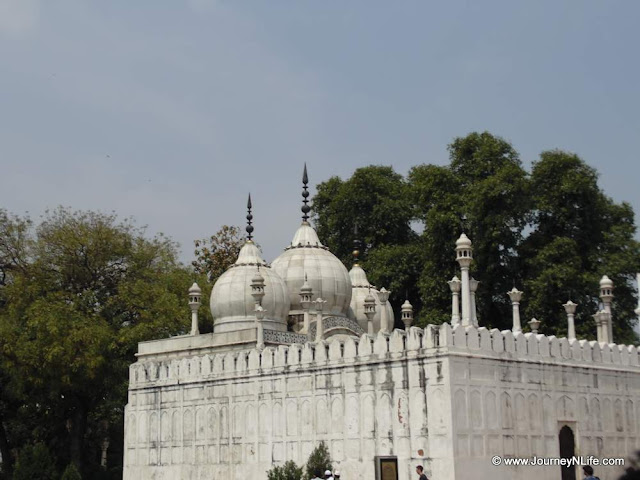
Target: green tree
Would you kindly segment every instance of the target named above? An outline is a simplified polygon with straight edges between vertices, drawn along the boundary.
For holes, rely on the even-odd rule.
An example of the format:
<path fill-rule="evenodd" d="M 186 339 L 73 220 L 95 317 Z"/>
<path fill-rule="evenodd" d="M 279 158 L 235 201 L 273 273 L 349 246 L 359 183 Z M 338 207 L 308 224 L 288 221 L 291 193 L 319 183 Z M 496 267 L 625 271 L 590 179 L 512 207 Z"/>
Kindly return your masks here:
<path fill-rule="evenodd" d="M 597 172 L 575 155 L 559 151 L 543 152 L 529 175 L 522 166 L 517 151 L 508 141 L 484 131 L 454 139 L 449 148 L 450 162 L 447 166 L 417 165 L 410 170 L 406 181 L 389 167 L 367 167 L 359 169 L 347 181 L 334 177 L 320 184 L 313 200 L 319 237 L 349 266 L 354 237 L 353 226 L 358 224 L 359 238 L 365 242 L 363 265 L 372 283 L 385 286 L 393 291 L 391 301 L 396 311 L 406 295 L 414 306 L 418 325 L 448 321 L 451 295 L 446 281 L 459 270 L 453 252 L 456 238 L 465 230 L 474 243 L 473 276 L 481 282 L 477 294 L 478 317 L 483 326 L 511 328 L 511 308 L 507 293 L 514 285 L 525 291 L 522 308 L 526 317 L 535 316 L 542 320 L 542 332 L 566 335 L 566 316 L 561 305 L 570 298 L 579 304 L 576 327 L 579 334 L 592 338 L 595 331 L 592 316 L 598 305 L 598 280 L 605 273 L 616 283 L 614 307 L 616 341 L 632 343 L 636 338 L 632 331 L 636 299 L 633 281 L 635 272 L 640 271 L 640 247 L 634 238 L 636 230 L 633 210 L 627 203 L 617 204 L 604 194 L 597 183 Z"/>
<path fill-rule="evenodd" d="M 392 289 L 390 300 L 397 310 L 405 298 L 410 282 L 406 280 L 414 275 L 414 258 L 409 257 L 415 250 L 401 247 L 411 245 L 417 237 L 410 224 L 413 216 L 407 182 L 389 166 L 371 166 L 357 169 L 348 180 L 344 181 L 337 177 L 333 177 L 317 186 L 317 193 L 313 199 L 313 208 L 315 225 L 320 239 L 347 267 L 353 263 L 352 254 L 355 239 L 360 241 L 362 253 L 360 262 L 367 272 L 371 283 Z M 388 266 L 383 267 L 379 261 L 391 257 L 397 261 L 394 278 L 403 278 L 400 282 L 394 281 L 394 287 L 387 283 L 391 277 L 386 274 Z"/>
<path fill-rule="evenodd" d="M 28 219 L 23 219 L 14 215 L 10 215 L 6 210 L 0 208 L 0 287 L 5 286 L 11 282 L 12 273 L 19 271 L 23 272 L 26 267 L 27 257 L 27 253 L 30 243 L 28 234 L 32 222 Z M 0 304 L 3 300 L 0 295 Z"/>
<path fill-rule="evenodd" d="M 522 241 L 522 233 L 526 225 L 530 207 L 528 177 L 513 146 L 503 139 L 484 131 L 457 138 L 449 146 L 450 162 L 449 166 L 420 165 L 411 169 L 408 178 L 416 219 L 422 223 L 423 231 L 420 240 L 422 267 L 418 277 L 421 310 L 418 323 L 441 323 L 449 319 L 450 291 L 446 282 L 459 270 L 453 253 L 455 241 L 463 230 L 469 235 L 474 245 L 473 276 L 481 282 L 477 294 L 478 317 L 486 325 L 503 328 L 510 325 L 510 307 L 506 293 L 519 278 L 517 250 Z"/>
<path fill-rule="evenodd" d="M 440 323 L 450 320 L 450 291 L 446 282 L 456 273 L 457 267 L 452 249 L 462 228 L 461 219 L 465 208 L 460 197 L 460 182 L 457 176 L 447 167 L 431 165 L 422 165 L 411 168 L 408 177 L 412 201 L 415 205 L 416 219 L 422 224 L 423 232 L 417 245 L 416 258 L 419 262 L 419 266 L 412 281 L 418 290 L 417 301 L 412 301 L 420 325 L 427 323 Z"/>
<path fill-rule="evenodd" d="M 0 410 L 0 453 L 2 457 L 2 472 L 6 478 L 12 478 L 14 456 L 12 452 L 14 445 L 20 445 L 30 439 L 24 432 L 23 426 L 26 422 L 20 416 L 21 408 L 24 402 L 22 397 L 23 391 L 21 379 L 12 372 L 12 368 L 5 357 L 0 356 Z M 31 246 L 31 240 L 29 232 L 32 225 L 29 219 L 9 214 L 6 210 L 0 208 L 0 313 L 4 310 L 7 304 L 6 287 L 13 283 L 15 275 L 25 273 L 29 259 L 28 253 Z M 21 438 L 18 442 L 14 443 L 14 438 Z"/>
<path fill-rule="evenodd" d="M 61 480 L 82 480 L 82 478 L 75 464 L 71 463 L 70 463 L 65 470 L 61 478 Z"/>
<path fill-rule="evenodd" d="M 268 480 L 301 480 L 303 475 L 303 471 L 302 467 L 298 467 L 295 462 L 291 461 L 287 461 L 283 466 L 275 466 L 267 472 Z"/>
<path fill-rule="evenodd" d="M 528 215 L 531 206 L 527 173 L 522 167 L 518 154 L 511 144 L 502 138 L 484 132 L 470 134 L 465 137 L 456 138 L 449 147 L 451 172 L 459 179 L 460 195 L 463 211 L 468 220 L 467 233 L 473 241 L 474 251 L 473 275 L 480 283 L 477 294 L 478 316 L 485 325 L 503 328 L 511 326 L 511 308 L 506 292 L 513 287 L 514 282 L 521 283 L 517 259 L 517 252 L 523 238 L 523 231 L 528 222 Z"/>
<path fill-rule="evenodd" d="M 380 166 L 370 166 L 357 169 L 349 180 L 343 181 L 337 177 L 333 177 L 317 186 L 317 193 L 313 199 L 313 206 L 315 225 L 320 237 L 336 256 L 348 265 L 352 262 L 351 255 L 355 238 L 354 228 L 357 224 L 358 240 L 362 241 L 365 252 L 382 245 L 397 245 L 406 244 L 415 236 L 410 226 L 412 215 L 411 204 L 406 183 L 401 175 L 397 174 L 392 167 Z"/>
<path fill-rule="evenodd" d="M 330 454 L 324 441 L 321 441 L 318 446 L 314 448 L 309 457 L 305 468 L 306 472 L 305 480 L 310 480 L 314 478 L 324 478 L 324 472 L 327 470 L 333 470 Z"/>
<path fill-rule="evenodd" d="M 421 242 L 416 241 L 403 245 L 382 245 L 376 248 L 371 248 L 364 264 L 369 279 L 374 285 L 383 286 L 392 292 L 392 303 L 395 312 L 399 312 L 399 307 L 406 299 L 410 299 L 412 305 L 416 311 L 420 311 L 423 306 L 418 283 L 415 279 L 419 277 L 426 261 L 424 251 L 420 248 Z M 405 328 L 402 322 L 398 316 L 395 320 L 395 328 Z"/>
<path fill-rule="evenodd" d="M 13 475 L 13 480 L 56 480 L 58 477 L 55 466 L 55 462 L 48 449 L 42 442 L 35 445 L 26 445 L 20 450 Z"/>
<path fill-rule="evenodd" d="M 617 204 L 599 188 L 597 172 L 574 154 L 555 150 L 542 153 L 539 161 L 534 163 L 531 177 L 533 206 L 532 231 L 521 248 L 521 253 L 527 300 L 525 311 L 527 315 L 541 317 L 543 332 L 566 335 L 566 318 L 561 305 L 570 298 L 579 304 L 576 325 L 577 333 L 592 338 L 595 329 L 592 317 L 598 306 L 598 280 L 605 273 L 615 281 L 614 316 L 614 335 L 617 342 L 634 342 L 635 336 L 632 330 L 635 319 L 634 309 L 636 301 L 633 285 L 635 274 L 640 268 L 640 245 L 634 238 L 636 229 L 633 210 L 628 203 Z"/>
<path fill-rule="evenodd" d="M 150 239 L 129 220 L 119 221 L 115 215 L 59 209 L 48 213 L 35 230 L 24 231 L 26 246 L 15 263 L 22 267 L 11 271 L 11 280 L 0 289 L 4 303 L 0 310 L 0 364 L 3 372 L 19 385 L 24 405 L 17 413 L 30 431 L 15 432 L 18 443 L 27 435 L 48 442 L 56 453 L 59 466 L 74 462 L 82 472 L 92 468 L 91 462 L 105 437 L 111 434 L 110 424 L 122 424 L 123 407 L 126 402 L 128 371 L 139 341 L 166 337 L 187 331 L 189 322 L 185 309 L 185 294 L 194 276 L 177 261 L 176 246 L 172 241 L 160 235 Z M 114 447 L 123 441 L 119 435 L 109 440 Z"/>

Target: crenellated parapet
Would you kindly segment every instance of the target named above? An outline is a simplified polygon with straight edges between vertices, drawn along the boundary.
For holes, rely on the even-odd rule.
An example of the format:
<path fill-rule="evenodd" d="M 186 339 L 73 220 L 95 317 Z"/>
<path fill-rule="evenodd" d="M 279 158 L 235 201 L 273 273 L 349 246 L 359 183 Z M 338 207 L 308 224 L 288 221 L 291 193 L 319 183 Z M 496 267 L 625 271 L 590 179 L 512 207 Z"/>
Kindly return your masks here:
<path fill-rule="evenodd" d="M 510 330 L 500 331 L 496 329 L 489 330 L 483 327 L 476 328 L 472 327 L 451 329 L 448 325 L 442 325 L 438 331 L 439 343 L 451 342 L 451 353 L 460 353 L 477 354 L 513 360 L 575 364 L 579 363 L 585 366 L 611 366 L 639 368 L 638 347 L 584 340 L 572 340 L 539 334 L 529 333 L 514 333 Z"/>
<path fill-rule="evenodd" d="M 425 328 L 412 327 L 407 331 L 395 330 L 390 334 L 379 333 L 375 336 L 364 334 L 358 339 L 334 339 L 328 342 L 311 342 L 256 349 L 161 360 L 142 360 L 130 366 L 130 388 L 142 388 L 153 385 L 173 384 L 260 374 L 274 374 L 290 371 L 324 368 L 364 363 L 370 363 L 407 358 L 453 355 L 473 356 L 514 361 L 561 364 L 577 366 L 640 370 L 639 352 L 637 347 L 555 337 L 539 334 L 505 331 L 480 327 L 443 324 L 439 326 L 429 325 Z"/>

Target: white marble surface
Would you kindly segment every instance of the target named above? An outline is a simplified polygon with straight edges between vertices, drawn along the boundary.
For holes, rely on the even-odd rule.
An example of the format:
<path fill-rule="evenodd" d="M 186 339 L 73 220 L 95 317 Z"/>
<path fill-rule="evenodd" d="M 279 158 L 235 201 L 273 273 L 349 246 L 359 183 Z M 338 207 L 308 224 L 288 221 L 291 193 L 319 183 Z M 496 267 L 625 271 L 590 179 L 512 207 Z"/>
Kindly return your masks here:
<path fill-rule="evenodd" d="M 559 467 L 494 467 L 490 461 L 492 455 L 533 456 L 558 456 L 558 430 L 567 423 L 576 433 L 578 455 L 620 456 L 640 447 L 640 371 L 637 347 L 581 341 L 460 326 L 453 329 L 447 323 L 439 327 L 411 328 L 408 334 L 397 330 L 390 335 L 310 344 L 174 358 L 157 356 L 130 366 L 129 402 L 125 414 L 125 480 L 243 479 L 247 477 L 266 479 L 266 469 L 290 459 L 302 464 L 318 441 L 326 440 L 336 465 L 347 479 L 372 479 L 375 455 L 397 455 L 400 480 L 414 479 L 414 466 L 421 462 L 433 479 L 559 479 Z M 617 478 L 615 469 L 597 468 L 601 480 Z"/>

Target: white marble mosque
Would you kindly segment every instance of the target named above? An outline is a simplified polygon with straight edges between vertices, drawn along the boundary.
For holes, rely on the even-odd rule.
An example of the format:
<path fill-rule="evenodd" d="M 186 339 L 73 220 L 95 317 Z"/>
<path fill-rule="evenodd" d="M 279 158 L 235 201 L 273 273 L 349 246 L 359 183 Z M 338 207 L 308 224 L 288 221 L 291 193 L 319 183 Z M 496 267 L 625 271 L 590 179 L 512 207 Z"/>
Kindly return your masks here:
<path fill-rule="evenodd" d="M 343 479 L 416 479 L 415 466 L 422 463 L 430 479 L 445 480 L 476 478 L 509 479 L 555 479 L 582 478 L 580 469 L 561 471 L 560 466 L 493 466 L 491 457 L 627 457 L 640 447 L 640 363 L 638 347 L 613 343 L 611 304 L 615 285 L 604 275 L 599 295 L 605 308 L 595 314 L 598 341 L 576 339 L 573 317 L 577 304 L 566 302 L 567 338 L 537 334 L 539 320 L 528 321 L 531 332 L 524 334 L 518 306 L 523 293 L 514 288 L 508 293 L 513 305 L 513 329 L 501 331 L 480 326 L 476 313 L 474 293 L 478 283 L 468 274 L 473 258 L 472 241 L 463 233 L 451 250 L 460 266 L 460 278 L 451 279 L 452 304 L 451 323 L 423 328 L 413 327 L 413 309 L 407 300 L 399 312 L 405 329 L 393 329 L 394 317 L 387 289 L 373 287 L 357 261 L 349 271 L 320 241 L 309 220 L 306 166 L 303 195 L 303 221 L 283 253 L 268 265 L 252 240 L 253 231 L 250 199 L 246 242 L 236 261 L 215 283 L 209 301 L 214 320 L 213 333 L 199 334 L 197 323 L 202 291 L 195 283 L 188 292 L 192 316 L 191 334 L 139 344 L 136 363 L 130 366 L 129 396 L 125 412 L 124 480 L 184 480 L 266 478 L 267 469 L 291 459 L 303 465 L 312 449 L 324 440 Z M 622 467 L 594 467 L 601 480 L 617 478 Z M 396 467 L 381 471 L 382 463 Z"/>

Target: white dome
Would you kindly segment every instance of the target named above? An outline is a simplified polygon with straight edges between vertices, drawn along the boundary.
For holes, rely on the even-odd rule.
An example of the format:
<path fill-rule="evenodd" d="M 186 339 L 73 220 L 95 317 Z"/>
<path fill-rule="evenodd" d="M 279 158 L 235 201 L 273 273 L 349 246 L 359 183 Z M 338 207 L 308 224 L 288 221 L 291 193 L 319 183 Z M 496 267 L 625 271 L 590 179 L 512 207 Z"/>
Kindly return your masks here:
<path fill-rule="evenodd" d="M 303 313 L 300 301 L 300 290 L 307 275 L 307 282 L 312 289 L 313 299 L 320 297 L 327 301 L 323 310 L 326 315 L 339 316 L 346 316 L 351 298 L 351 281 L 347 270 L 337 257 L 321 244 L 316 232 L 308 223 L 304 222 L 297 230 L 290 246 L 286 248 L 284 252 L 272 262 L 271 267 L 285 282 L 289 292 L 290 304 L 290 314 L 299 314 Z"/>
<path fill-rule="evenodd" d="M 456 247 L 459 248 L 471 248 L 472 244 L 471 240 L 468 237 L 465 233 L 462 233 L 458 239 L 456 241 Z"/>
<path fill-rule="evenodd" d="M 262 306 L 266 311 L 263 322 L 266 329 L 282 331 L 287 331 L 287 316 L 289 309 L 289 295 L 285 284 L 281 277 L 267 265 L 261 257 L 259 250 L 253 242 L 247 242 L 242 248 L 235 264 L 219 277 L 212 290 L 210 300 L 211 311 L 214 321 L 214 333 L 226 332 L 245 329 L 255 328 L 255 301 L 252 295 L 251 284 L 259 269 L 260 276 L 264 279 L 264 296 L 262 300 Z"/>
<path fill-rule="evenodd" d="M 600 288 L 606 288 L 613 289 L 613 281 L 606 275 L 605 275 L 601 278 L 600 283 Z"/>
<path fill-rule="evenodd" d="M 378 296 L 379 292 L 376 288 L 369 283 L 365 271 L 356 263 L 349 272 L 353 287 L 348 316 L 356 321 L 366 332 L 368 327 L 368 320 L 365 314 L 364 305 L 366 297 L 371 293 L 375 300 L 376 308 L 376 312 L 372 320 L 374 333 L 380 330 L 382 306 Z M 394 318 L 394 313 L 390 302 L 386 301 L 386 313 L 390 330 L 393 330 Z"/>

